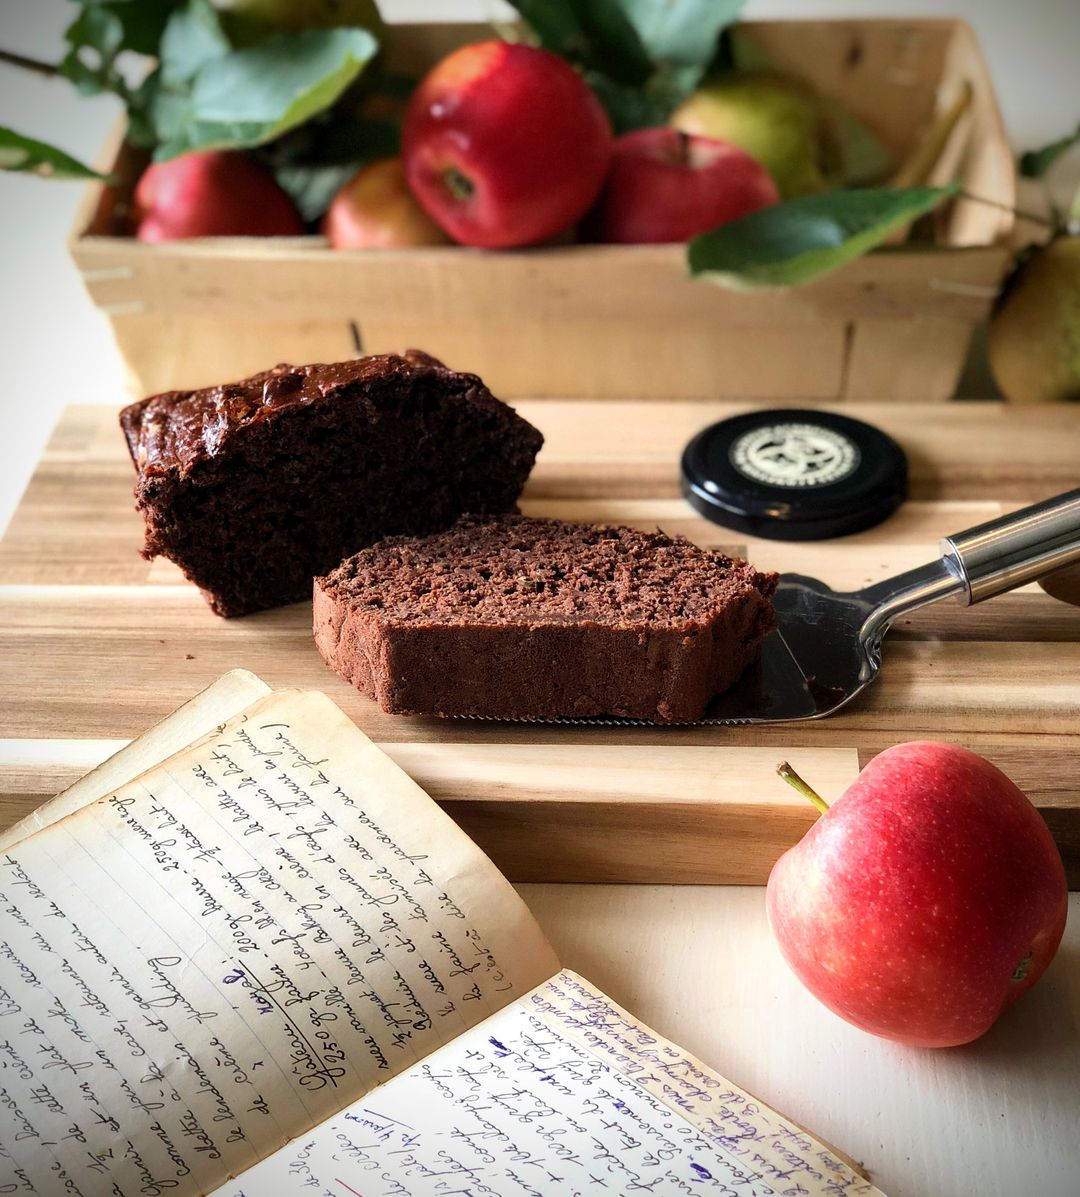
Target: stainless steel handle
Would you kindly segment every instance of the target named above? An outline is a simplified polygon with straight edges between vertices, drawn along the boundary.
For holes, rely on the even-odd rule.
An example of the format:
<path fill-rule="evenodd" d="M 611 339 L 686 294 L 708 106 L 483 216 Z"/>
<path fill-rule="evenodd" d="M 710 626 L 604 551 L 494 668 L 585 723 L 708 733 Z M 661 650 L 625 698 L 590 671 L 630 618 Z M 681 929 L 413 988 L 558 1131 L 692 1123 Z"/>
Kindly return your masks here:
<path fill-rule="evenodd" d="M 1080 562 L 1080 492 L 1079 488 L 944 539 L 941 543 L 942 555 L 947 568 L 963 583 L 969 605 L 1011 590 L 1071 564 Z"/>

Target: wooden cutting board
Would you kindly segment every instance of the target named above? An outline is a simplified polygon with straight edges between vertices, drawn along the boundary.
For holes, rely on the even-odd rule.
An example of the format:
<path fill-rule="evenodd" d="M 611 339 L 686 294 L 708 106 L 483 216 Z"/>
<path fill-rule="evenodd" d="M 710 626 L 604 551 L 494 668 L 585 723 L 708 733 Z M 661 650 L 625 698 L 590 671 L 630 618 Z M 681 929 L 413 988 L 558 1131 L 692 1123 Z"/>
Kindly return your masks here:
<path fill-rule="evenodd" d="M 1073 885 L 1080 885 L 1080 610 L 1031 587 L 971 609 L 948 603 L 918 613 L 890 632 L 881 677 L 854 705 L 824 722 L 752 728 L 558 728 L 386 716 L 327 670 L 312 643 L 306 603 L 230 622 L 215 617 L 171 563 L 140 558 L 141 521 L 131 505 L 132 469 L 111 409 L 72 406 L 62 417 L 0 549 L 0 822 L 10 823 L 232 667 L 248 667 L 275 687 L 321 687 L 428 789 L 516 881 L 764 882 L 774 858 L 808 828 L 815 813 L 774 775 L 775 763 L 786 757 L 826 796 L 836 796 L 875 753 L 900 741 L 931 737 L 968 745 L 1006 770 L 1041 809 L 1061 846 Z M 842 410 L 884 427 L 906 447 L 911 462 L 911 502 L 875 530 L 837 541 L 803 545 L 747 539 L 698 518 L 679 496 L 677 468 L 681 447 L 700 427 L 753 405 L 681 402 L 532 400 L 516 405 L 548 438 L 522 504 L 527 513 L 658 527 L 747 556 L 762 568 L 808 573 L 838 588 L 856 587 L 933 558 L 938 538 L 1080 482 L 1080 407 L 1012 408 L 988 403 L 847 405 Z"/>

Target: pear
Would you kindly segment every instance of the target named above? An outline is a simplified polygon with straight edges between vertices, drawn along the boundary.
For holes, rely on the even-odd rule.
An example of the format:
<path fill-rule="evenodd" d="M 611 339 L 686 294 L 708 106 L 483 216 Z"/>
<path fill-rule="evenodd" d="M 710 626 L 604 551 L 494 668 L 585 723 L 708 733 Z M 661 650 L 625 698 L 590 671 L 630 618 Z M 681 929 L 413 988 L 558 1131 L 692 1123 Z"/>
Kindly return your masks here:
<path fill-rule="evenodd" d="M 223 12 L 226 28 L 235 45 L 245 45 L 254 43 L 271 34 L 304 30 L 349 27 L 365 28 L 377 33 L 383 26 L 375 0 L 215 0 L 215 6 Z"/>
<path fill-rule="evenodd" d="M 988 353 L 990 367 L 999 389 L 1011 402 L 1033 402 L 1080 400 L 1080 236 L 1058 236 L 1043 247 L 1033 250 L 1006 284 L 989 326 Z"/>
<path fill-rule="evenodd" d="M 839 184 L 843 157 L 837 133 L 815 96 L 796 82 L 765 74 L 754 74 L 708 81 L 676 110 L 669 122 L 686 133 L 719 139 L 736 145 L 757 160 L 772 177 L 784 199 L 814 193 Z"/>

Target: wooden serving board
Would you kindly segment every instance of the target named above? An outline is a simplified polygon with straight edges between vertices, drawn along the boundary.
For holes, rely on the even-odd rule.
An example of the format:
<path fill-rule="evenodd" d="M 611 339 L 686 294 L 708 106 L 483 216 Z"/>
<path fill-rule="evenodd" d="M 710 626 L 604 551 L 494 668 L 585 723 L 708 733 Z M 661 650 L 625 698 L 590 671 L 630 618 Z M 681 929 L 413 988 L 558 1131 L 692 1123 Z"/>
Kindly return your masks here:
<path fill-rule="evenodd" d="M 1031 587 L 971 609 L 949 603 L 922 611 L 890 632 L 881 677 L 853 706 L 821 722 L 745 728 L 566 728 L 387 716 L 328 671 L 313 645 L 306 603 L 230 622 L 214 616 L 171 563 L 140 558 L 141 522 L 131 503 L 133 473 L 112 409 L 72 406 L 62 417 L 0 549 L 0 818 L 10 824 L 231 667 L 250 668 L 274 687 L 321 687 L 433 794 L 515 881 L 763 882 L 776 856 L 808 828 L 815 813 L 774 775 L 775 763 L 786 757 L 826 796 L 836 796 L 875 753 L 900 741 L 931 737 L 968 745 L 1005 769 L 1039 806 L 1062 848 L 1072 884 L 1080 885 L 1080 610 Z M 677 466 L 682 446 L 700 427 L 750 406 L 704 402 L 531 400 L 516 405 L 548 438 L 522 504 L 527 513 L 663 528 L 747 556 L 761 567 L 811 574 L 838 588 L 856 587 L 933 558 L 941 536 L 1076 485 L 1080 474 L 1080 407 L 1010 408 L 990 403 L 845 405 L 843 409 L 896 435 L 911 458 L 911 502 L 879 528 L 838 541 L 800 545 L 747 539 L 698 518 L 679 496 Z"/>

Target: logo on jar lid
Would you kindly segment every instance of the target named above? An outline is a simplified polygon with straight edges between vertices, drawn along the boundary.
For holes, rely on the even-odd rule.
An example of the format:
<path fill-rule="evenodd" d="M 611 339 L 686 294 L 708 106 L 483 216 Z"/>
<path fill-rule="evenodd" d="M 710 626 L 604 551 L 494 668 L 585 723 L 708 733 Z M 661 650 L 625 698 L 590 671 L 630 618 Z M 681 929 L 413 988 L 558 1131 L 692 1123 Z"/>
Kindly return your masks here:
<path fill-rule="evenodd" d="M 851 439 L 832 429 L 812 423 L 778 423 L 752 429 L 740 436 L 732 443 L 729 455 L 732 464 L 743 476 L 771 486 L 809 488 L 835 483 L 851 475 L 858 467 L 861 455 L 858 447 Z"/>

